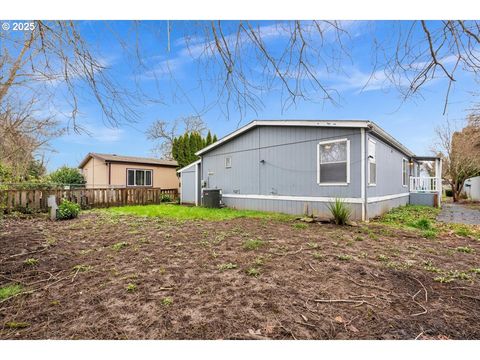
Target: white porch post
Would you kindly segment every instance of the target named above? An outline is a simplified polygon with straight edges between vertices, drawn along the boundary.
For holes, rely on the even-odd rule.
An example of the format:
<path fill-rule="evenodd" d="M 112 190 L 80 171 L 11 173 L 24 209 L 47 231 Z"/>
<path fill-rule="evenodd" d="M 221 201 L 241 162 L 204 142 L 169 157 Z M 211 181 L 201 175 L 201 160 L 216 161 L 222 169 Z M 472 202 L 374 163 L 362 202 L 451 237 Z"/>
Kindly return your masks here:
<path fill-rule="evenodd" d="M 436 188 L 437 196 L 438 206 L 441 207 L 442 187 L 441 178 L 441 160 L 438 158 L 436 158 L 435 161 L 435 174 Z"/>

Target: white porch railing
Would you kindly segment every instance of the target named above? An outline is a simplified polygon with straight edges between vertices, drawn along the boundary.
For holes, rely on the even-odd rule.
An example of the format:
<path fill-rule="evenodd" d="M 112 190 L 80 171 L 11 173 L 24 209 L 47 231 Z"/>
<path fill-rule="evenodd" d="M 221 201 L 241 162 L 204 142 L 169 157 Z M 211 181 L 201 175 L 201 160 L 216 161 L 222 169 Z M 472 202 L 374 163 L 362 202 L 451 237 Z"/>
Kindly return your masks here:
<path fill-rule="evenodd" d="M 438 192 L 441 188 L 440 179 L 436 177 L 412 177 L 411 175 L 410 180 L 410 192 Z"/>

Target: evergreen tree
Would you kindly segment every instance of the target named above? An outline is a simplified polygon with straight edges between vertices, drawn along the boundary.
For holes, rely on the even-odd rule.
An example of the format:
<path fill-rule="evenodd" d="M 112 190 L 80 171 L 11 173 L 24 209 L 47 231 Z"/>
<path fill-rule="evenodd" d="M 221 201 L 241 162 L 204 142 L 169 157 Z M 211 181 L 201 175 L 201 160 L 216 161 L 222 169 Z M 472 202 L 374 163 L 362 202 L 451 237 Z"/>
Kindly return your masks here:
<path fill-rule="evenodd" d="M 177 161 L 180 168 L 184 167 L 190 164 L 199 159 L 199 157 L 195 155 L 196 152 L 218 140 L 217 139 L 216 135 L 212 135 L 210 130 L 204 139 L 199 132 L 190 132 L 178 137 L 174 138 L 172 144 L 172 154 L 173 158 Z"/>

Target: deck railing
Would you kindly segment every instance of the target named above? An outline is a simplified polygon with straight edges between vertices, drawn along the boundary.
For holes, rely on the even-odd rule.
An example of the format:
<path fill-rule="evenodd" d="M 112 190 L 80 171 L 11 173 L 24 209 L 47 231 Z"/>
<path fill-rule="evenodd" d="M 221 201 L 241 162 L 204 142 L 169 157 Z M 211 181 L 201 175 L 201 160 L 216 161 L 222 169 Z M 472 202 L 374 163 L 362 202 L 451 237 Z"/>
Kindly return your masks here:
<path fill-rule="evenodd" d="M 441 187 L 440 184 L 439 178 L 435 177 L 412 177 L 411 175 L 410 180 L 410 192 L 438 192 Z"/>

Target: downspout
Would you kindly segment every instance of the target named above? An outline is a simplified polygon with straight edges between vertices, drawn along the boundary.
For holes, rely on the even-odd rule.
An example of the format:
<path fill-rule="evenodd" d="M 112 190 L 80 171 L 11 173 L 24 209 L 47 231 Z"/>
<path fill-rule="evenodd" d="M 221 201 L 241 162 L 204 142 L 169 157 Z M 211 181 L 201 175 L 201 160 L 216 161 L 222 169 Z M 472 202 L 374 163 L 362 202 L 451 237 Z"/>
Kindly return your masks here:
<path fill-rule="evenodd" d="M 366 161 L 367 157 L 367 149 L 366 145 L 367 141 L 365 128 L 361 128 L 361 187 L 362 209 L 362 221 L 369 222 L 368 213 L 368 201 L 367 184 L 366 177 L 368 172 L 367 171 L 368 162 Z"/>

